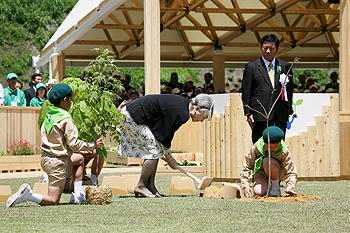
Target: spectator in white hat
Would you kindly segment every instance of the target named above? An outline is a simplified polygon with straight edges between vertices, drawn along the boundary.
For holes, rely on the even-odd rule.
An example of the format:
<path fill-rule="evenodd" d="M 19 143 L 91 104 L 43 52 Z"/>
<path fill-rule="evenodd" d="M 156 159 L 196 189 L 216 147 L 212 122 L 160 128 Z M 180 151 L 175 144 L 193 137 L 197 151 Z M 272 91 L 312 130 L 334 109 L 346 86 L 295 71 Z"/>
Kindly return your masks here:
<path fill-rule="evenodd" d="M 47 83 L 46 82 L 47 90 L 50 90 L 54 85 L 58 83 L 56 79 L 49 79 Z"/>
<path fill-rule="evenodd" d="M 186 78 L 186 82 L 185 82 L 183 87 L 183 91 L 187 93 L 190 98 L 193 98 L 195 94 L 194 95 L 195 91 L 195 86 L 193 84 L 193 77 L 191 76 L 187 76 Z"/>

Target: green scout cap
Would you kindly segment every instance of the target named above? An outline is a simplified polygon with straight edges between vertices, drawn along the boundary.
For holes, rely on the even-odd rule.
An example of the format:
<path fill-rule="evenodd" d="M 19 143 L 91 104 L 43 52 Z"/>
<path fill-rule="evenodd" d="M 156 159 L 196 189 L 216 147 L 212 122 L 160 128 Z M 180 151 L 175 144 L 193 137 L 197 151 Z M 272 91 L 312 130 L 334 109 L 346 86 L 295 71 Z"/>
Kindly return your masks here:
<path fill-rule="evenodd" d="M 45 88 L 46 90 L 46 85 L 43 83 L 38 83 L 36 86 L 37 91 L 39 88 Z"/>
<path fill-rule="evenodd" d="M 271 126 L 269 127 L 268 128 L 270 137 L 270 141 L 274 142 L 278 142 L 282 140 L 284 137 L 284 133 L 279 127 L 275 126 Z M 267 130 L 266 128 L 263 132 L 263 139 L 265 142 L 268 141 Z"/>
<path fill-rule="evenodd" d="M 72 91 L 71 87 L 67 84 L 63 83 L 59 83 L 59 84 L 54 85 L 51 89 L 49 93 L 49 100 L 52 104 L 56 104 L 60 102 L 63 98 L 70 94 Z"/>
<path fill-rule="evenodd" d="M 7 76 L 7 80 L 9 80 L 13 78 L 17 78 L 16 79 L 18 78 L 16 74 L 14 73 L 9 73 Z"/>

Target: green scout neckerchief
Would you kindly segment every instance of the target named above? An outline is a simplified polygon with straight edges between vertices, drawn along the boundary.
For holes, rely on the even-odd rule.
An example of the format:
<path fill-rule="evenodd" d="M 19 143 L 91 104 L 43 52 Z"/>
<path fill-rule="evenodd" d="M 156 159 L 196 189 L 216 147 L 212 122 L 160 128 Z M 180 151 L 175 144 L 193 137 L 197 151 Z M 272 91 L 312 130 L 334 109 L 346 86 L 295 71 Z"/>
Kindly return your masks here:
<path fill-rule="evenodd" d="M 264 145 L 264 141 L 262 137 L 261 137 L 256 144 L 257 144 L 257 148 L 258 150 L 261 154 L 261 156 L 256 159 L 253 171 L 253 175 L 261 168 L 263 161 L 264 157 L 268 156 L 268 151 L 264 151 L 263 149 Z M 280 146 L 276 152 L 274 153 L 276 154 L 271 154 L 271 156 L 276 156 L 280 154 L 286 149 L 286 145 L 284 141 L 282 139 L 280 145 Z"/>
<path fill-rule="evenodd" d="M 71 114 L 63 109 L 56 107 L 51 107 L 47 113 L 45 117 L 44 124 L 44 126 L 48 134 L 49 134 L 54 124 L 55 124 L 67 118 L 71 118 Z"/>

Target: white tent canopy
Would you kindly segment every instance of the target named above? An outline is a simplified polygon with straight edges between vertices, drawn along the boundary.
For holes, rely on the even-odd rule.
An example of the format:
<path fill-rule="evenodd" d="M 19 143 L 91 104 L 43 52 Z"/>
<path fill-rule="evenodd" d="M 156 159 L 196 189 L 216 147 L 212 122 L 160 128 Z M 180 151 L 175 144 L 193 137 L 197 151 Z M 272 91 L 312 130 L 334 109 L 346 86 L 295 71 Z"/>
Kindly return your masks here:
<path fill-rule="evenodd" d="M 320 68 L 338 67 L 339 48 L 339 4 L 330 4 L 324 0 L 195 0 L 159 0 L 160 10 L 160 46 L 161 66 L 166 67 L 212 67 L 212 62 L 215 51 L 221 51 L 225 58 L 225 67 L 243 67 L 245 63 L 261 56 L 259 45 L 260 38 L 265 34 L 272 33 L 276 34 L 281 40 L 280 51 L 278 55 L 281 59 L 291 62 L 296 55 L 300 60 L 296 67 Z M 42 66 L 49 62 L 50 56 L 56 52 L 65 54 L 65 66 L 84 66 L 95 57 L 96 53 L 90 50 L 96 47 L 107 47 L 115 52 L 119 60 L 118 66 L 143 67 L 144 59 L 144 0 L 80 0 L 47 44 L 40 55 L 37 66 Z"/>

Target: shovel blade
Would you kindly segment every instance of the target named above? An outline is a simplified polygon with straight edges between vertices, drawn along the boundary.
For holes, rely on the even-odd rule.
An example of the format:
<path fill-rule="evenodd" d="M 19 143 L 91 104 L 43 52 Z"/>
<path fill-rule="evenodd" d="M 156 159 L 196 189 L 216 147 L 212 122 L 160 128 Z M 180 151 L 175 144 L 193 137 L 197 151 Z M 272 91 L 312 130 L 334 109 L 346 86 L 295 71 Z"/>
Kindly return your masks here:
<path fill-rule="evenodd" d="M 201 190 L 205 189 L 206 187 L 210 186 L 213 180 L 213 178 L 209 177 L 203 177 L 201 181 L 198 186 L 198 189 Z"/>

